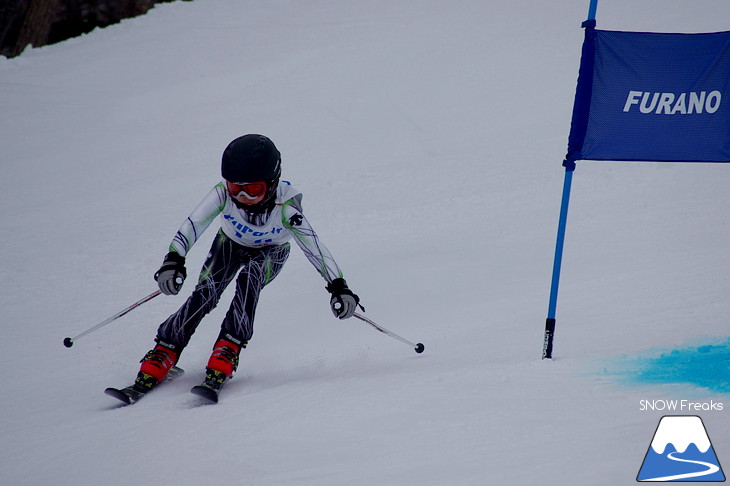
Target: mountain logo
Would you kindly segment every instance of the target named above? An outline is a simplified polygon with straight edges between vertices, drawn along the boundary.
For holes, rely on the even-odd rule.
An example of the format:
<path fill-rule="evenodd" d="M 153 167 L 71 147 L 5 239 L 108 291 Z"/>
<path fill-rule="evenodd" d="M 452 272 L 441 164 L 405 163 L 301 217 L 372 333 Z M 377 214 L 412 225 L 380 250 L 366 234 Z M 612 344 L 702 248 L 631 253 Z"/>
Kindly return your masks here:
<path fill-rule="evenodd" d="M 660 420 L 637 477 L 638 482 L 694 481 L 722 482 L 726 479 L 704 425 L 699 416 L 664 416 Z"/>

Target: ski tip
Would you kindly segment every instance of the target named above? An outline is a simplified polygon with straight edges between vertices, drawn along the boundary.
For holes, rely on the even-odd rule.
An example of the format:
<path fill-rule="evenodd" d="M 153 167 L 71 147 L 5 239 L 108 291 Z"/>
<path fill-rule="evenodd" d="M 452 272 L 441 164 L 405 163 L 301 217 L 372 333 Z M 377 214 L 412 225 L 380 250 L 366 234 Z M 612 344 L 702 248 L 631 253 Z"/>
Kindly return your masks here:
<path fill-rule="evenodd" d="M 129 405 L 133 403 L 131 397 L 123 392 L 123 391 L 116 388 L 108 388 L 103 392 L 107 395 L 117 399 L 126 404 Z"/>
<path fill-rule="evenodd" d="M 421 343 L 417 343 L 417 344 L 415 348 L 416 353 L 423 353 L 425 349 L 424 345 Z"/>
<path fill-rule="evenodd" d="M 218 403 L 218 392 L 209 387 L 203 385 L 199 385 L 191 388 L 191 393 L 203 398 L 213 403 Z"/>

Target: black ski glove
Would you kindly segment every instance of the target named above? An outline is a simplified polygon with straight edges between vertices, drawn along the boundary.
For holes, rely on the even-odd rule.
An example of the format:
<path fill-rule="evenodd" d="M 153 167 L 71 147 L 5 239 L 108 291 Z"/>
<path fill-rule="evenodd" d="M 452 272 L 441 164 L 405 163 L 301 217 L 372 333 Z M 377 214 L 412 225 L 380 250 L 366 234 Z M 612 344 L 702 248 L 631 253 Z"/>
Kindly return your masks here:
<path fill-rule="evenodd" d="M 186 277 L 185 261 L 184 257 L 175 252 L 169 252 L 166 256 L 160 269 L 155 273 L 154 277 L 157 282 L 162 293 L 169 295 L 176 295 L 180 290 Z"/>
<path fill-rule="evenodd" d="M 331 295 L 330 304 L 334 316 L 340 319 L 344 319 L 352 317 L 356 310 L 359 304 L 359 297 L 352 292 L 348 287 L 344 278 L 336 278 L 325 287 Z"/>

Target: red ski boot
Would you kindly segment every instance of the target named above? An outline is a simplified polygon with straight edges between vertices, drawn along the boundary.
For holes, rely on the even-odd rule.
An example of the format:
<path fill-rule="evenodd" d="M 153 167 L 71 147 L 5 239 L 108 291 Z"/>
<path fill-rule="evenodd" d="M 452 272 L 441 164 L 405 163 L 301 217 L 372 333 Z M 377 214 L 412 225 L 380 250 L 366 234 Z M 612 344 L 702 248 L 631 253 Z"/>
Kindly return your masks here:
<path fill-rule="evenodd" d="M 241 349 L 246 347 L 246 343 L 237 344 L 227 335 L 224 337 L 220 337 L 216 343 L 206 368 L 206 375 L 204 383 L 191 389 L 191 392 L 217 404 L 218 400 L 218 394 L 224 383 L 231 378 L 237 368 Z"/>
<path fill-rule="evenodd" d="M 246 344 L 240 345 L 229 339 L 222 337 L 216 343 L 207 365 L 207 369 L 216 371 L 225 375 L 225 378 L 231 378 L 233 374 L 236 370 L 238 365 L 240 351 Z"/>
<path fill-rule="evenodd" d="M 154 349 L 150 350 L 141 361 L 141 367 L 135 382 L 136 385 L 147 390 L 151 389 L 166 378 L 171 368 L 177 363 L 179 356 L 172 346 L 158 341 Z"/>

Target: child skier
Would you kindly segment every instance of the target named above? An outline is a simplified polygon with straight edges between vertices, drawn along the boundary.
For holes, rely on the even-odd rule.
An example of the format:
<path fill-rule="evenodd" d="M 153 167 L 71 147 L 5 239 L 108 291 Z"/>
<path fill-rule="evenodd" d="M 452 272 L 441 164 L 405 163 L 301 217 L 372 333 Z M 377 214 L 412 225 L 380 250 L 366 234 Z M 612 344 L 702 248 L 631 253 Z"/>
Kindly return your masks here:
<path fill-rule="evenodd" d="M 280 153 L 270 139 L 262 135 L 248 134 L 233 140 L 224 151 L 222 158 L 222 181 L 216 185 L 185 220 L 172 240 L 169 251 L 155 277 L 161 291 L 168 295 L 178 294 L 186 277 L 185 257 L 196 241 L 219 214 L 221 225 L 200 274 L 197 285 L 185 303 L 158 327 L 155 347 L 145 355 L 133 387 L 142 394 L 163 381 L 175 364 L 204 316 L 216 306 L 225 288 L 235 279 L 236 289 L 232 302 L 223 320 L 220 333 L 207 364 L 205 386 L 217 392 L 225 381 L 232 377 L 238 366 L 239 354 L 252 337 L 255 312 L 261 290 L 279 274 L 290 252 L 288 240 L 292 237 L 327 283 L 326 288 L 331 295 L 330 303 L 333 314 L 340 319 L 351 318 L 359 304 L 359 298 L 349 289 L 335 260 L 319 239 L 302 212 L 302 194 L 287 181 L 280 181 L 281 169 Z"/>

